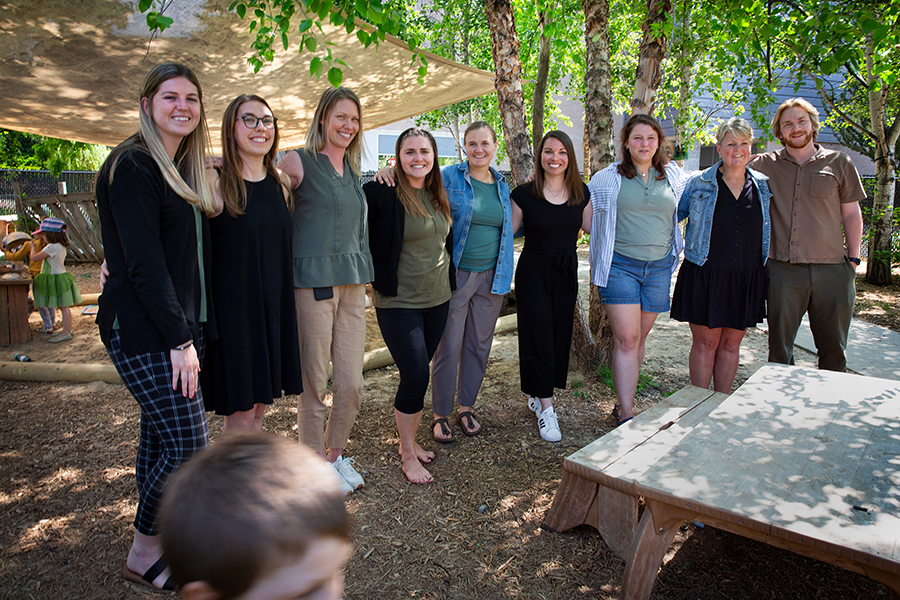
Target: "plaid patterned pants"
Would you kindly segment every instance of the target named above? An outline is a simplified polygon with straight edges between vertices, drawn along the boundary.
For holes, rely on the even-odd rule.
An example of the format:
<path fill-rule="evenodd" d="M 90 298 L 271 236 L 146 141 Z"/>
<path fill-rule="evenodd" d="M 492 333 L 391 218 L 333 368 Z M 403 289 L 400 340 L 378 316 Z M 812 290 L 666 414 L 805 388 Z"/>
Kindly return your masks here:
<path fill-rule="evenodd" d="M 198 450 L 208 446 L 208 428 L 202 395 L 199 388 L 193 399 L 182 396 L 180 382 L 178 391 L 172 389 L 172 371 L 169 351 L 129 355 L 121 350 L 119 331 L 113 331 L 107 351 L 128 390 L 138 402 L 141 410 L 140 437 L 136 463 L 136 475 L 139 499 L 134 525 L 137 531 L 146 535 L 156 535 L 158 513 L 163 490 L 169 477 Z M 195 345 L 202 365 L 206 339 L 202 335 Z"/>

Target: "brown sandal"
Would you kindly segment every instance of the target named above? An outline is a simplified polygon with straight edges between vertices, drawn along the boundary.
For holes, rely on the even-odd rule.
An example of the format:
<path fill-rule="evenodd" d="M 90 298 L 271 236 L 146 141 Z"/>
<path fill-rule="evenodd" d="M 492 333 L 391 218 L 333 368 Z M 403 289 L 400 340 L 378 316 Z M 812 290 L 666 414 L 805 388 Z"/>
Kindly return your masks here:
<path fill-rule="evenodd" d="M 473 432 L 475 424 L 476 424 L 473 411 L 466 411 L 464 412 L 460 412 L 457 419 L 457 424 L 465 435 L 470 437 L 478 435 L 481 431 L 481 427 Z M 465 419 L 465 424 L 462 423 Z"/>
<path fill-rule="evenodd" d="M 433 437 L 436 442 L 444 444 L 448 444 L 455 441 L 452 430 L 449 427 L 447 418 L 437 418 L 433 420 L 432 427 Z M 434 425 L 440 425 L 440 433 L 445 436 L 449 436 L 449 438 L 438 438 L 434 433 Z"/>

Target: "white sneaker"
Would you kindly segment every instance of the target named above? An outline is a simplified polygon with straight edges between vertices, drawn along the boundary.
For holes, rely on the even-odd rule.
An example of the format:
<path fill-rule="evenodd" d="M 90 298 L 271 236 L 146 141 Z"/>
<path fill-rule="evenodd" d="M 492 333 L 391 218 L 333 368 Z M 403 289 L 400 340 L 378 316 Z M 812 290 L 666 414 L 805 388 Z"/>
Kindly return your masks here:
<path fill-rule="evenodd" d="M 351 458 L 345 458 L 341 455 L 333 464 L 333 466 L 336 471 L 346 482 L 351 487 L 352 491 L 361 488 L 364 484 L 364 478 L 351 466 L 355 463 L 355 459 Z"/>
<path fill-rule="evenodd" d="M 552 405 L 546 409 L 537 416 L 539 431 L 541 437 L 545 440 L 551 442 L 557 442 L 561 440 L 561 432 L 558 423 L 558 418 Z M 537 405 L 540 406 L 539 400 Z"/>
<path fill-rule="evenodd" d="M 341 493 L 346 496 L 351 494 L 354 492 L 354 488 L 348 483 L 341 473 L 337 468 L 335 464 L 330 463 L 334 471 L 336 478 L 338 482 Z"/>
<path fill-rule="evenodd" d="M 528 408 L 534 412 L 536 417 L 539 418 L 542 411 L 540 400 L 539 398 L 533 396 L 529 396 L 528 403 Z"/>

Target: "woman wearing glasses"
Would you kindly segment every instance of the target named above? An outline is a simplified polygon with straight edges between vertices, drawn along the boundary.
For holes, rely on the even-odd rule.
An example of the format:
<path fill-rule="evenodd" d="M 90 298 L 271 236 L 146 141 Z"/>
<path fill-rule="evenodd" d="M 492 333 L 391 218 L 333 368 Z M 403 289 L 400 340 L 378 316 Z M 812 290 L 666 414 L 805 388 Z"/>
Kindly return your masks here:
<path fill-rule="evenodd" d="M 205 367 L 200 374 L 206 409 L 225 416 L 223 430 L 261 430 L 265 406 L 285 394 L 302 393 L 300 360 L 293 295 L 291 196 L 288 179 L 274 167 L 279 138 L 277 122 L 265 99 L 254 95 L 240 95 L 225 110 L 222 127 L 222 163 L 216 188 L 225 210 L 210 220 L 212 252 L 212 298 L 220 322 L 228 324 L 220 329 L 218 340 L 209 342 Z"/>

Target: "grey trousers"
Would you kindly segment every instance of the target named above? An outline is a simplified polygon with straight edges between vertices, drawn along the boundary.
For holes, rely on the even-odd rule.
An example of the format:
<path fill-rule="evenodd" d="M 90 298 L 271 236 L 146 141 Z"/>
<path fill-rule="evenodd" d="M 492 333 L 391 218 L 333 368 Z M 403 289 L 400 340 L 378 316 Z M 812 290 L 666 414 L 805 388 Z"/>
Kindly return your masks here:
<path fill-rule="evenodd" d="M 846 364 L 845 352 L 855 297 L 855 270 L 849 261 L 839 264 L 795 264 L 769 259 L 766 265 L 768 279 L 767 318 L 769 329 L 769 362 L 794 364 L 793 345 L 804 314 L 808 312 L 810 327 L 817 350 L 819 369 L 845 372 Z"/>
<path fill-rule="evenodd" d="M 492 342 L 494 329 L 502 303 L 503 296 L 491 292 L 494 275 L 494 269 L 479 273 L 457 270 L 457 287 L 449 302 L 449 316 L 440 342 L 434 355 L 432 365 L 432 408 L 434 415 L 449 416 L 452 412 L 458 384 L 458 405 L 473 407 L 484 377 Z"/>

